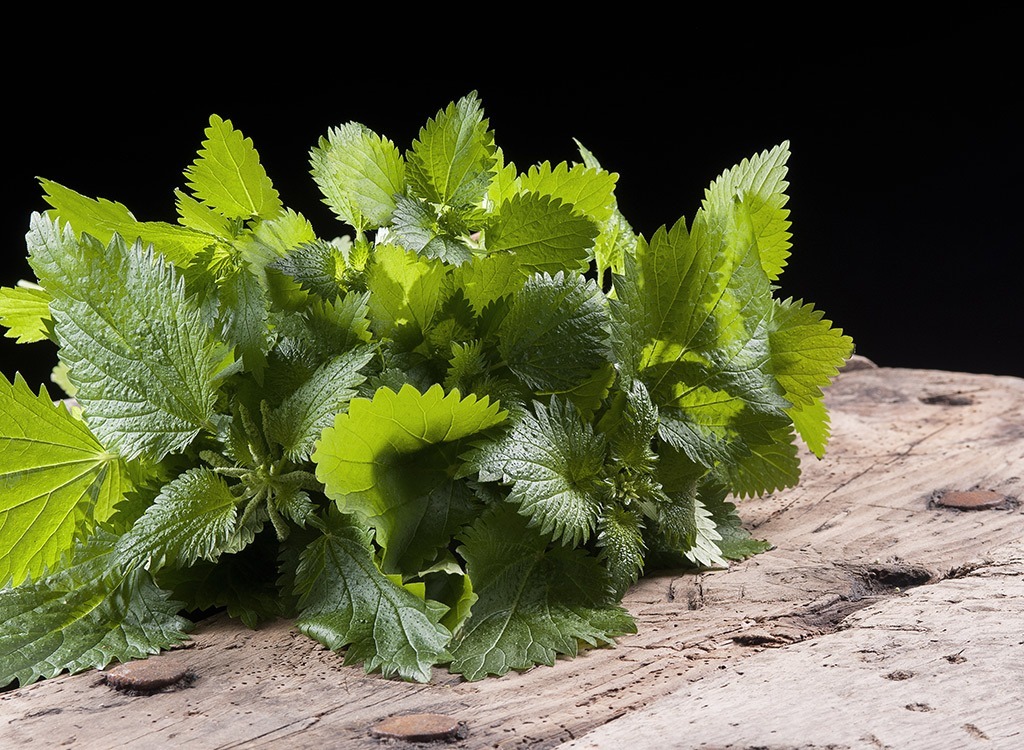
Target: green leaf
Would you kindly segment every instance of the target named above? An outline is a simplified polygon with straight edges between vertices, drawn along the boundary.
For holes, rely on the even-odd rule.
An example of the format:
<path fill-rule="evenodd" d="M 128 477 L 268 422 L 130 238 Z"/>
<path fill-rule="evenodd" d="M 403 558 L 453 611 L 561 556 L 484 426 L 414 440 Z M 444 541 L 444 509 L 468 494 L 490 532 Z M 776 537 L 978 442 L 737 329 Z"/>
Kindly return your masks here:
<path fill-rule="evenodd" d="M 339 414 L 322 436 L 313 455 L 317 478 L 325 485 L 325 494 L 336 501 L 340 510 L 361 514 L 376 530 L 377 541 L 384 549 L 384 569 L 390 572 L 414 570 L 423 562 L 433 558 L 462 523 L 467 521 L 474 506 L 470 493 L 452 480 L 461 470 L 462 441 L 501 423 L 506 415 L 496 403 L 470 395 L 464 398 L 455 390 L 446 394 L 439 384 L 422 393 L 408 384 L 396 392 L 388 388 L 379 388 L 371 400 L 360 398 L 351 400 L 347 413 Z"/>
<path fill-rule="evenodd" d="M 233 231 L 231 220 L 179 189 L 175 191 L 176 203 L 176 208 L 179 218 L 179 222 L 182 226 L 220 238 L 232 237 Z"/>
<path fill-rule="evenodd" d="M 727 481 L 729 488 L 736 497 L 740 498 L 757 496 L 797 486 L 801 474 L 799 458 L 792 429 L 788 426 L 770 432 L 771 442 L 749 444 L 750 453 L 736 458 L 734 462 L 728 462 L 721 465 L 719 471 Z"/>
<path fill-rule="evenodd" d="M 594 282 L 581 276 L 559 272 L 553 276 L 537 274 L 529 278 L 515 296 L 509 311 L 498 330 L 498 348 L 508 367 L 528 385 L 539 392 L 564 392 L 578 387 L 611 357 L 609 314 L 603 295 Z"/>
<path fill-rule="evenodd" d="M 375 355 L 371 347 L 359 347 L 336 357 L 324 364 L 302 385 L 285 399 L 271 414 L 268 437 L 282 446 L 286 458 L 295 461 L 303 461 L 311 455 L 317 440 L 325 428 L 332 426 L 336 415 L 343 412 L 366 378 L 361 371 Z"/>
<path fill-rule="evenodd" d="M 724 487 L 715 491 L 709 486 L 702 495 L 706 507 L 711 513 L 716 526 L 716 530 L 721 537 L 716 543 L 726 560 L 742 560 L 771 549 L 773 545 L 766 541 L 754 538 L 742 523 L 735 504 L 727 500 L 728 492 Z"/>
<path fill-rule="evenodd" d="M 145 657 L 184 642 L 192 624 L 177 615 L 182 604 L 168 599 L 167 593 L 157 588 L 148 572 L 141 569 L 124 570 L 114 564 L 112 550 L 115 538 L 108 533 L 100 532 L 74 550 L 72 558 L 63 564 L 58 572 L 32 583 L 0 590 L 0 686 L 16 680 L 23 687 L 41 678 L 51 678 L 65 671 L 72 673 L 103 668 L 115 661 L 124 662 Z"/>
<path fill-rule="evenodd" d="M 236 359 L 241 360 L 245 369 L 253 375 L 258 383 L 262 383 L 264 372 L 267 366 L 267 354 L 271 346 L 271 337 L 268 329 L 269 311 L 269 300 L 257 276 L 247 263 L 242 261 L 219 280 L 219 321 L 224 341 L 235 346 Z"/>
<path fill-rule="evenodd" d="M 585 271 L 599 230 L 593 220 L 576 212 L 571 205 L 556 198 L 538 193 L 529 192 L 516 195 L 501 205 L 493 222 L 486 231 L 486 242 L 489 253 L 515 253 L 518 265 L 526 275 L 546 272 L 552 274 L 562 271 Z"/>
<path fill-rule="evenodd" d="M 606 224 L 602 225 L 601 231 L 595 243 L 594 253 L 595 257 L 596 271 L 600 278 L 604 279 L 608 273 L 617 274 L 623 273 L 625 260 L 627 256 L 635 255 L 639 239 L 632 227 L 622 214 L 616 210 L 612 218 Z"/>
<path fill-rule="evenodd" d="M 495 151 L 495 173 L 487 190 L 487 205 L 491 207 L 499 206 L 514 195 L 519 192 L 519 175 L 515 164 L 510 162 L 506 163 L 502 149 L 498 147 Z"/>
<path fill-rule="evenodd" d="M 475 91 L 451 104 L 428 121 L 406 155 L 409 184 L 417 196 L 434 203 L 456 206 L 481 203 L 495 170 L 494 139 Z"/>
<path fill-rule="evenodd" d="M 399 197 L 394 216 L 393 230 L 389 238 L 406 249 L 414 251 L 429 258 L 438 259 L 448 264 L 457 265 L 467 262 L 473 257 L 471 249 L 459 236 L 460 226 L 447 226 L 446 215 L 437 213 L 430 203 L 414 198 Z"/>
<path fill-rule="evenodd" d="M 614 638 L 635 631 L 635 625 L 628 612 L 611 602 L 607 577 L 596 559 L 579 550 L 565 547 L 548 548 L 547 539 L 526 527 L 526 522 L 507 506 L 497 505 L 466 533 L 458 552 L 466 559 L 468 572 L 478 599 L 452 651 L 451 671 L 471 681 L 516 670 L 524 670 L 540 664 L 553 666 L 558 655 L 576 656 L 581 643 L 593 646 L 614 645 Z"/>
<path fill-rule="evenodd" d="M 782 144 L 742 161 L 732 169 L 727 170 L 709 187 L 705 201 L 731 201 L 736 198 L 744 205 L 751 218 L 755 240 L 758 246 L 761 263 L 768 278 L 774 282 L 779 277 L 785 266 L 790 253 L 791 243 L 789 212 L 785 207 L 789 197 L 785 194 L 788 184 L 785 180 L 788 170 L 786 165 L 790 154 L 788 140 Z"/>
<path fill-rule="evenodd" d="M 51 220 L 57 219 L 72 226 L 77 234 L 88 233 L 104 244 L 110 243 L 115 233 L 130 243 L 140 237 L 144 244 L 152 244 L 158 253 L 180 268 L 184 268 L 203 251 L 218 241 L 217 237 L 206 232 L 162 222 L 139 222 L 130 211 L 122 204 L 102 199 L 91 199 L 53 181 L 44 179 L 39 181 L 44 189 L 44 198 L 54 208 L 48 215 Z"/>
<path fill-rule="evenodd" d="M 785 410 L 789 405 L 771 372 L 769 335 L 774 303 L 770 285 L 761 266 L 749 218 L 743 205 L 725 201 L 712 212 L 701 211 L 690 234 L 680 220 L 670 231 L 659 230 L 650 242 L 638 245 L 639 300 L 647 314 L 647 344 L 640 358 L 640 374 L 657 405 L 671 408 L 662 415 L 662 437 L 706 465 L 729 456 L 749 453 L 749 443 L 767 442 L 769 432 L 790 422 Z"/>
<path fill-rule="evenodd" d="M 328 519 L 326 532 L 303 549 L 296 576 L 296 589 L 301 595 L 296 626 L 303 633 L 335 651 L 346 647 L 345 664 L 363 662 L 367 673 L 379 669 L 385 677 L 397 675 L 406 680 L 429 682 L 434 665 L 449 658 L 446 650 L 452 634 L 439 622 L 446 609 L 423 600 L 381 573 L 374 561 L 368 536 L 343 514 L 333 510 Z"/>
<path fill-rule="evenodd" d="M 62 231 L 55 223 L 34 214 L 28 239 L 31 266 L 53 299 L 51 304 L 62 360 L 67 364 L 79 403 L 84 407 L 88 424 L 101 443 L 130 459 L 143 455 L 157 459 L 188 444 L 205 427 L 211 426 L 216 392 L 213 379 L 225 355 L 220 345 L 213 339 L 200 311 L 188 297 L 179 273 L 137 244 L 129 247 L 116 235 L 107 248 L 86 234 L 78 241 L 68 225 Z"/>
<path fill-rule="evenodd" d="M 483 342 L 477 340 L 464 343 L 452 342 L 451 347 L 452 354 L 449 359 L 444 384 L 446 389 L 456 388 L 467 393 L 470 389 L 465 385 L 484 374 L 487 366 Z"/>
<path fill-rule="evenodd" d="M 201 559 L 213 561 L 228 547 L 236 528 L 239 499 L 223 479 L 207 468 L 194 468 L 186 471 L 164 486 L 153 502 L 128 533 L 117 540 L 116 551 L 117 562 L 130 568 L 140 566 L 155 571 L 164 566 L 186 567 Z"/>
<path fill-rule="evenodd" d="M 670 493 L 671 503 L 662 507 L 662 514 L 659 518 L 661 532 L 673 547 L 683 554 L 689 561 L 702 568 L 716 568 L 729 567 L 718 543 L 722 538 L 711 512 L 707 509 L 696 493 Z"/>
<path fill-rule="evenodd" d="M 567 546 L 577 546 L 588 540 L 596 527 L 600 511 L 601 482 L 607 449 L 605 438 L 594 432 L 592 425 L 583 420 L 571 402 L 552 396 L 548 406 L 534 401 L 532 413 L 523 413 L 502 438 L 481 444 L 472 454 L 469 466 L 479 472 L 481 481 L 498 481 L 511 485 L 508 498 L 539 532 Z"/>
<path fill-rule="evenodd" d="M 189 186 L 200 201 L 229 219 L 269 219 L 279 214 L 283 208 L 280 199 L 260 161 L 251 139 L 244 137 L 241 131 L 235 129 L 231 121 L 212 114 L 197 159 L 184 171 Z"/>
<path fill-rule="evenodd" d="M 369 270 L 367 281 L 370 298 L 371 325 L 375 334 L 381 337 L 394 337 L 397 328 L 406 327 L 420 334 L 428 330 L 440 302 L 444 268 L 441 263 L 423 258 L 414 253 L 392 245 L 385 245 L 376 247 L 373 263 Z"/>
<path fill-rule="evenodd" d="M 474 311 L 479 314 L 491 303 L 503 298 L 511 296 L 525 284 L 527 277 L 520 269 L 517 258 L 512 253 L 499 253 L 483 256 L 474 256 L 471 261 L 459 267 L 456 271 L 456 280 Z"/>
<path fill-rule="evenodd" d="M 646 467 L 654 457 L 652 442 L 657 432 L 659 421 L 658 409 L 651 400 L 648 391 L 641 381 L 636 380 L 624 386 L 622 390 L 616 392 L 607 410 L 596 427 L 607 435 L 616 460 L 628 467 Z"/>
<path fill-rule="evenodd" d="M 812 453 L 820 459 L 824 457 L 828 442 L 831 436 L 830 416 L 823 398 L 811 404 L 797 404 L 788 410 L 796 430 Z"/>
<path fill-rule="evenodd" d="M 284 257 L 291 251 L 301 246 L 317 242 L 318 238 L 309 220 L 292 210 L 286 208 L 284 212 L 271 219 L 261 221 L 254 229 L 252 236 L 256 242 L 269 249 L 268 256 Z"/>
<path fill-rule="evenodd" d="M 600 550 L 599 558 L 607 570 L 616 596 L 621 598 L 639 578 L 643 571 L 646 548 L 643 536 L 643 523 L 639 514 L 621 506 L 615 505 L 605 510 L 600 519 L 598 528 L 597 543 Z"/>
<path fill-rule="evenodd" d="M 310 161 L 314 178 L 324 196 L 324 201 L 340 219 L 360 231 L 377 228 L 389 223 L 396 204 L 396 196 L 404 193 L 405 175 L 405 164 L 399 151 L 392 142 L 359 123 L 351 122 L 331 129 L 310 152 Z"/>
<path fill-rule="evenodd" d="M 333 354 L 341 353 L 359 345 L 373 340 L 369 328 L 371 324 L 369 318 L 369 293 L 348 292 L 343 298 L 332 303 L 313 303 L 307 312 L 308 325 L 312 335 L 319 338 L 325 350 Z"/>
<path fill-rule="evenodd" d="M 579 164 L 570 165 L 564 161 L 554 167 L 546 161 L 539 165 L 533 166 L 519 180 L 520 191 L 531 191 L 559 199 L 564 203 L 570 204 L 577 213 L 588 217 L 600 226 L 611 218 L 615 204 L 614 190 L 618 178 L 617 174 Z"/>
<path fill-rule="evenodd" d="M 608 300 L 611 322 L 611 339 L 614 356 L 622 379 L 628 383 L 639 376 L 644 349 L 653 336 L 644 287 L 644 278 L 636 258 L 632 254 L 624 256 L 622 272 L 613 274 L 613 288 Z"/>
<path fill-rule="evenodd" d="M 802 437 L 818 458 L 823 457 L 828 438 L 828 414 L 821 406 L 825 389 L 854 350 L 852 339 L 825 319 L 822 311 L 814 309 L 813 305 L 787 299 L 777 303 L 769 336 L 773 370 L 788 399 L 794 405 L 789 411 Z M 799 411 L 799 421 L 794 412 Z"/>
<path fill-rule="evenodd" d="M 340 281 L 344 267 L 344 260 L 339 249 L 333 244 L 320 240 L 304 244 L 293 250 L 283 257 L 269 264 L 268 268 L 278 271 L 294 280 L 303 290 L 310 292 L 327 301 L 334 301 L 342 292 Z"/>
<path fill-rule="evenodd" d="M 75 542 L 109 517 L 130 486 L 125 467 L 117 455 L 104 449 L 82 421 L 73 417 L 62 403 L 55 404 L 43 387 L 34 395 L 21 375 L 17 374 L 12 385 L 0 375 L 0 497 L 0 584 L 20 585 L 27 576 L 38 577 L 44 570 L 54 567 Z"/>
<path fill-rule="evenodd" d="M 635 255 L 638 238 L 628 221 L 619 209 L 617 200 L 613 195 L 610 205 L 610 215 L 598 221 L 600 233 L 595 243 L 594 252 L 597 278 L 605 282 L 607 273 L 623 275 L 625 257 Z M 596 157 L 577 140 L 576 142 L 585 166 L 592 170 L 604 171 Z M 609 180 L 617 181 L 617 175 L 610 173 Z"/>
<path fill-rule="evenodd" d="M 50 295 L 40 287 L 20 286 L 0 288 L 0 324 L 6 327 L 5 337 L 17 339 L 17 343 L 31 343 L 47 339 L 53 340 L 52 320 L 49 308 Z"/>

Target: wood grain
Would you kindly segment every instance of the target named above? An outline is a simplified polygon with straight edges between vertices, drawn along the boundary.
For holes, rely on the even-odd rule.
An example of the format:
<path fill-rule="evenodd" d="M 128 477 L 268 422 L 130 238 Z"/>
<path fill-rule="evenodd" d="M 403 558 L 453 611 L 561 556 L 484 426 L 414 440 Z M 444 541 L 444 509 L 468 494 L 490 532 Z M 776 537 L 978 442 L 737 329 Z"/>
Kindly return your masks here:
<path fill-rule="evenodd" d="M 59 677 L 0 694 L 0 747 L 137 748 L 369 748 L 400 743 L 371 737 L 369 727 L 390 716 L 421 712 L 440 713 L 466 723 L 467 736 L 448 745 L 460 748 L 774 748 L 1024 748 L 1024 624 L 1024 380 L 1002 376 L 866 367 L 843 372 L 828 391 L 833 437 L 825 460 L 805 455 L 802 483 L 795 489 L 741 502 L 740 513 L 753 533 L 774 543 L 774 549 L 724 570 L 696 573 L 666 571 L 644 578 L 623 602 L 638 620 L 638 632 L 611 648 L 592 650 L 550 666 L 468 684 L 439 669 L 431 685 L 409 684 L 365 674 L 280 621 L 254 631 L 218 616 L 200 624 L 189 646 L 156 657 L 191 669 L 197 678 L 187 688 L 145 696 L 125 695 L 102 683 L 97 672 Z M 986 510 L 958 511 L 935 502 L 947 491 L 978 489 L 1000 493 L 1006 501 Z"/>

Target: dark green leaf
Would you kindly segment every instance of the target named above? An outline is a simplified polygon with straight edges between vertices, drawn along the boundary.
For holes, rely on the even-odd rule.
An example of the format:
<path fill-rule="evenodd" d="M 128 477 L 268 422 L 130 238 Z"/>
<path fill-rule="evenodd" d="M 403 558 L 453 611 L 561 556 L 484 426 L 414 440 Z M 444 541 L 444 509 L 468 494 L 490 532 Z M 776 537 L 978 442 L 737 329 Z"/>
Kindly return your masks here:
<path fill-rule="evenodd" d="M 345 515 L 334 510 L 330 516 L 326 532 L 306 547 L 296 573 L 296 586 L 300 595 L 298 629 L 334 651 L 347 647 L 345 663 L 363 662 L 367 673 L 379 669 L 384 676 L 397 675 L 405 679 L 426 682 L 431 679 L 433 665 L 448 658 L 447 648 L 452 634 L 439 622 L 446 609 L 424 600 L 381 573 L 373 559 L 369 537 Z"/>

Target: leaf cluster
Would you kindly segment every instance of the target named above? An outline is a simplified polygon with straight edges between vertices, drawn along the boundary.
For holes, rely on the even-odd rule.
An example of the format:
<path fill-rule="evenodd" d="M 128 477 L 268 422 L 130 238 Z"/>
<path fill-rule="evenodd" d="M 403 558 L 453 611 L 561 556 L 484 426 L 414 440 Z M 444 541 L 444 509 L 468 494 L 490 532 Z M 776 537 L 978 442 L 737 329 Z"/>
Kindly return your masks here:
<path fill-rule="evenodd" d="M 53 378 L 62 400 L 18 377 L 0 387 L 0 685 L 105 665 L 164 649 L 187 638 L 189 612 L 222 608 L 252 627 L 279 616 L 365 670 L 426 682 L 438 666 L 471 680 L 553 662 L 636 630 L 621 598 L 638 577 L 660 565 L 718 568 L 768 548 L 743 530 L 734 501 L 796 485 L 801 444 L 820 459 L 830 436 L 823 391 L 851 352 L 852 341 L 811 305 L 776 294 L 791 247 L 786 192 L 788 142 L 747 159 L 713 180 L 694 215 L 645 237 L 634 232 L 615 200 L 617 178 L 580 144 L 578 162 L 519 167 L 506 159 L 474 92 L 429 118 L 406 150 L 356 121 L 331 129 L 309 152 L 312 177 L 345 232 L 327 239 L 280 199 L 252 142 L 216 114 L 175 198 L 177 222 L 140 221 L 123 205 L 41 180 L 49 210 L 32 215 L 25 243 L 35 279 L 0 291 L 0 323 L 21 343 L 52 339 L 60 354 Z"/>

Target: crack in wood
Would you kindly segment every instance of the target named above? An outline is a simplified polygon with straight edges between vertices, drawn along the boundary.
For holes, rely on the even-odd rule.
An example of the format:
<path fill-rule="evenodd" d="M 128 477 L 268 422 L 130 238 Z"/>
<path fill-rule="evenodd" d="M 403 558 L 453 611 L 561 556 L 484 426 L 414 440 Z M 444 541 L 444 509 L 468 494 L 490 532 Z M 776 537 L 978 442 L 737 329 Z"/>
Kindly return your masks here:
<path fill-rule="evenodd" d="M 816 602 L 795 612 L 774 615 L 756 619 L 757 626 L 732 636 L 732 641 L 738 645 L 752 647 L 780 647 L 840 630 L 845 620 L 853 613 L 890 596 L 898 595 L 911 588 L 942 580 L 922 567 L 900 563 L 885 564 L 839 566 L 849 574 L 847 592 L 827 598 L 824 602 Z"/>

